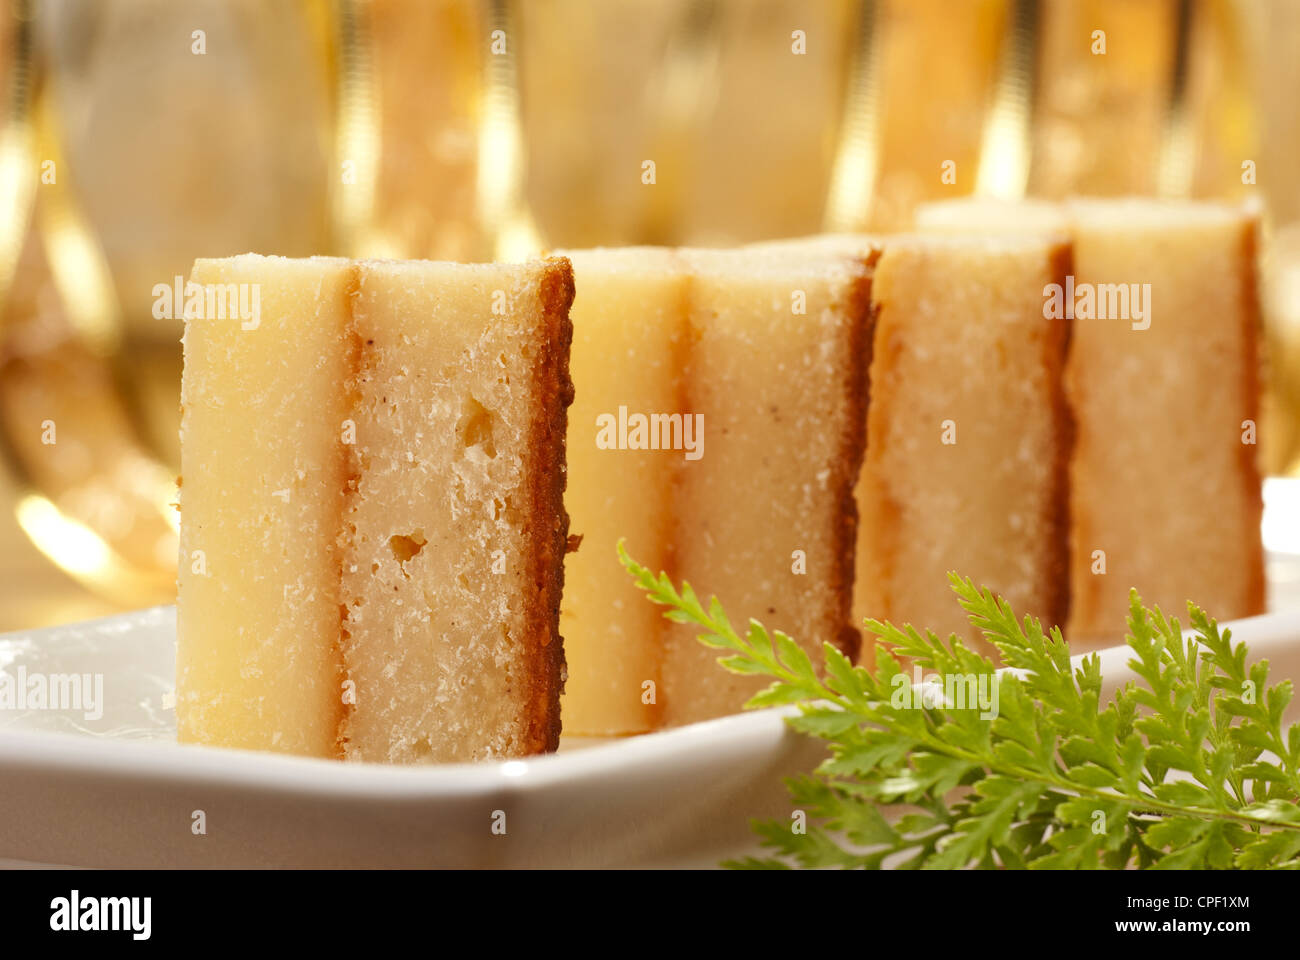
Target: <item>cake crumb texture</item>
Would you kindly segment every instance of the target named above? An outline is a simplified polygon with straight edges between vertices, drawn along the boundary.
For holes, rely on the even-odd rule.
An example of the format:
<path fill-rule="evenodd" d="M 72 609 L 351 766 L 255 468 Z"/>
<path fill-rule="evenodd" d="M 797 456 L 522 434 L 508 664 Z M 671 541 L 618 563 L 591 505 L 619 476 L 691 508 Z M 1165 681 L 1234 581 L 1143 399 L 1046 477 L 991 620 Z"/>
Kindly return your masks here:
<path fill-rule="evenodd" d="M 248 283 L 260 288 L 261 322 L 249 329 L 238 318 L 188 321 L 182 442 L 185 478 L 178 635 L 178 723 L 183 741 L 358 760 L 409 763 L 528 755 L 558 748 L 564 661 L 558 618 L 568 526 L 563 506 L 566 412 L 574 394 L 568 372 L 573 274 L 563 258 L 509 266 L 247 257 L 196 263 L 194 278 L 201 283 Z"/>
<path fill-rule="evenodd" d="M 342 713 L 338 645 L 340 556 L 336 544 L 345 479 L 338 431 L 348 412 L 339 386 L 347 377 L 346 337 L 354 270 L 345 260 L 292 260 L 248 255 L 226 260 L 198 260 L 191 279 L 203 285 L 257 284 L 261 313 L 255 329 L 246 329 L 238 316 L 195 318 L 187 321 L 182 397 L 182 503 L 177 636 L 177 725 L 179 741 L 325 757 L 338 757 L 338 726 Z"/>
<path fill-rule="evenodd" d="M 462 266 L 431 262 L 363 262 L 353 317 L 360 348 L 354 480 L 344 516 L 343 535 L 349 546 L 343 576 L 345 672 L 356 685 L 356 701 L 343 726 L 348 759 L 394 762 L 450 761 L 526 755 L 558 747 L 560 678 L 564 663 L 557 618 L 568 527 L 563 507 L 565 410 L 573 395 L 567 368 L 573 277 L 566 260 L 543 264 Z"/>

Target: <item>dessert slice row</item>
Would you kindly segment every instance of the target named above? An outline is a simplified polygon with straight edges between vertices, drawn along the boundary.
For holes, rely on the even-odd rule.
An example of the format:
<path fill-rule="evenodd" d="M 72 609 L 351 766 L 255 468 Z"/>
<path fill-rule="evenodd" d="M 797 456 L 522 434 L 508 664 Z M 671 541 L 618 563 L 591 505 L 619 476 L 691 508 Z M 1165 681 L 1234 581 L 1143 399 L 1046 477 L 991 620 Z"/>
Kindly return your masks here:
<path fill-rule="evenodd" d="M 1131 586 L 1173 614 L 1191 597 L 1228 619 L 1263 609 L 1259 476 L 1255 464 L 1256 381 L 1254 219 L 1238 210 L 1194 204 L 1114 201 L 1059 205 L 944 204 L 923 210 L 918 234 L 885 237 L 825 236 L 722 251 L 652 248 L 574 251 L 526 265 L 467 265 L 247 257 L 196 263 L 186 337 L 177 712 L 181 740 L 385 763 L 463 760 L 555 750 L 561 709 L 566 733 L 619 736 L 735 713 L 761 682 L 723 672 L 690 627 L 670 622 L 633 587 L 614 551 L 620 538 L 638 560 L 797 640 L 817 661 L 826 642 L 854 656 L 864 617 L 911 624 L 982 641 L 950 596 L 948 571 L 972 578 L 1085 648 L 1117 642 Z M 249 285 L 260 316 L 212 312 Z"/>
<path fill-rule="evenodd" d="M 663 623 L 639 601 L 611 554 L 616 537 L 626 535 L 634 555 L 742 615 L 790 633 L 813 653 L 828 641 L 846 650 L 864 617 L 910 624 L 983 642 L 952 597 L 947 574 L 953 570 L 1004 596 L 1014 608 L 1065 630 L 1076 650 L 1121 643 L 1131 587 L 1174 616 L 1194 597 L 1226 620 L 1264 611 L 1261 486 L 1255 455 L 1258 385 L 1255 220 L 1247 211 L 1210 204 L 1118 200 L 1015 204 L 968 201 L 922 208 L 918 233 L 904 236 L 824 236 L 754 245 L 739 252 L 615 251 L 571 254 L 577 275 L 575 373 L 580 400 L 570 432 L 576 530 L 595 532 L 572 558 L 562 614 L 572 667 L 564 701 L 566 729 L 579 734 L 631 733 L 737 711 L 758 685 L 718 671 L 689 628 Z M 697 465 L 654 450 L 617 454 L 592 444 L 595 417 L 626 406 L 703 411 L 707 452 Z M 837 362 L 846 342 L 816 317 L 792 315 L 789 305 L 816 287 L 804 276 L 854 262 L 870 275 L 869 319 L 847 327 L 872 331 L 857 347 L 870 386 L 865 415 L 857 388 L 862 376 Z M 852 615 L 846 619 L 830 517 L 853 529 L 830 439 L 843 436 L 843 411 L 866 427 L 866 453 L 855 492 L 858 512 Z M 648 314 L 624 278 L 630 271 L 659 286 Z M 603 482 L 610 469 L 636 471 L 637 481 Z M 851 312 L 852 298 L 829 297 Z"/>
<path fill-rule="evenodd" d="M 562 708 L 567 732 L 604 735 L 634 733 L 733 713 L 764 683 L 721 671 L 693 628 L 668 622 L 634 588 L 611 548 L 624 535 L 631 554 L 741 615 L 793 636 L 819 663 L 824 642 L 855 652 L 864 616 L 908 618 L 965 633 L 968 627 L 946 595 L 946 572 L 956 567 L 1001 590 L 1015 606 L 1055 623 L 1065 616 L 1065 469 L 1070 437 L 1061 381 L 1069 325 L 1043 318 L 1041 290 L 1068 272 L 1068 243 L 1042 238 L 879 238 L 836 236 L 763 244 L 737 251 L 568 251 L 577 279 L 572 367 L 578 391 L 569 426 L 570 510 L 584 547 L 568 558 L 561 620 L 571 667 Z M 696 460 L 662 449 L 609 449 L 599 442 L 601 419 L 619 410 L 678 410 L 702 417 L 703 456 Z"/>

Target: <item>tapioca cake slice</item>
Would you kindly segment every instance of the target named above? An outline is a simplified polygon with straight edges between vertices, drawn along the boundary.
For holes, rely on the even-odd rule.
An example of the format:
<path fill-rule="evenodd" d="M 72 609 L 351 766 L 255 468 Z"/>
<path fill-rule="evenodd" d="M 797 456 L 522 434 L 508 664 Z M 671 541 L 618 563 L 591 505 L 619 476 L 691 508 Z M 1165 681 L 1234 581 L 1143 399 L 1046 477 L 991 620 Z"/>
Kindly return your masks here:
<path fill-rule="evenodd" d="M 645 732 L 657 726 L 664 640 L 668 626 L 661 609 L 647 602 L 617 559 L 616 543 L 625 537 L 630 554 L 657 572 L 670 566 L 673 483 L 684 454 L 643 431 L 636 433 L 637 418 L 682 415 L 678 362 L 684 342 L 687 275 L 673 250 L 642 247 L 561 252 L 573 262 L 577 291 L 572 311 L 574 329 L 571 368 L 577 390 L 569 416 L 567 503 L 572 534 L 582 538 L 580 548 L 567 556 L 561 618 L 569 671 L 562 706 L 565 732 L 605 736 Z"/>
<path fill-rule="evenodd" d="M 568 523 L 563 504 L 566 414 L 573 393 L 568 368 L 573 277 L 568 261 L 555 259 L 527 264 L 462 265 L 431 262 L 361 262 L 352 329 L 358 348 L 357 374 L 345 385 L 353 397 L 356 438 L 341 533 L 346 546 L 342 579 L 344 672 L 356 693 L 341 729 L 347 759 L 395 762 L 451 761 L 532 754 L 557 748 L 564 663 L 558 621 Z"/>
<path fill-rule="evenodd" d="M 1265 577 L 1260 525 L 1262 505 L 1256 438 L 1259 404 L 1255 217 L 1239 209 L 1220 205 L 1119 200 L 1073 202 L 1068 207 L 1074 227 L 1077 284 L 1136 286 L 1143 294 L 1146 317 L 1076 320 L 1067 385 L 1080 427 L 1071 477 L 1073 491 L 1071 584 L 1074 598 L 1068 633 L 1074 643 L 1096 646 L 1122 642 L 1130 586 L 1171 615 L 1183 616 L 1190 599 L 1223 620 L 1259 614 L 1265 609 Z"/>
<path fill-rule="evenodd" d="M 1255 217 L 1240 208 L 1211 203 L 1118 199 L 1047 202 L 953 201 L 919 208 L 916 223 L 929 230 L 1056 231 L 1073 237 L 1075 306 L 1087 295 L 1093 298 L 1092 314 L 1075 319 L 1066 386 L 1077 424 L 1077 439 L 1071 467 L 1070 579 L 1072 602 L 1067 634 L 1078 648 L 1122 643 L 1130 586 L 1169 613 L 1180 614 L 1189 598 L 1225 619 L 1261 613 L 1266 602 L 1260 531 L 1262 505 L 1255 430 L 1259 404 Z"/>
<path fill-rule="evenodd" d="M 683 361 L 683 410 L 699 420 L 698 456 L 681 458 L 674 496 L 673 569 L 704 597 L 715 593 L 739 625 L 751 616 L 794 637 L 820 664 L 825 641 L 855 655 L 859 636 L 849 621 L 856 514 L 852 492 L 861 462 L 869 344 L 871 268 L 862 260 L 785 252 L 681 250 L 691 276 L 687 310 L 688 344 Z M 665 652 L 661 696 L 666 724 L 675 725 L 737 712 L 763 681 L 724 672 L 716 663 L 719 653 L 698 643 L 696 628 L 671 624 Z"/>
<path fill-rule="evenodd" d="M 247 257 L 196 263 L 195 282 L 260 303 L 260 317 L 188 318 L 182 440 L 184 474 L 178 630 L 178 724 L 182 741 L 380 762 L 415 762 L 523 755 L 557 748 L 563 656 L 557 625 L 567 527 L 563 506 L 565 417 L 572 390 L 568 376 L 570 268 L 563 259 L 507 267 Z"/>
<path fill-rule="evenodd" d="M 182 513 L 179 570 L 176 726 L 182 742 L 330 757 L 339 755 L 338 728 L 343 709 L 339 652 L 340 554 L 338 535 L 347 469 L 339 435 L 350 412 L 341 385 L 349 378 L 350 297 L 355 274 L 347 260 L 297 260 L 249 255 L 225 260 L 197 260 L 191 280 L 201 288 L 204 315 L 187 318 L 182 395 Z"/>
<path fill-rule="evenodd" d="M 1069 334 L 1068 322 L 1044 318 L 1044 289 L 1069 273 L 1069 245 L 1046 238 L 937 237 L 890 237 L 878 264 L 872 292 L 876 318 L 867 431 L 867 452 L 857 493 L 860 512 L 854 620 L 870 617 L 979 639 L 950 590 L 946 574 L 953 570 L 1004 596 L 1019 613 L 1035 615 L 1049 625 L 1063 623 L 1067 612 L 1066 555 L 1066 466 L 1072 437 L 1062 378 Z"/>

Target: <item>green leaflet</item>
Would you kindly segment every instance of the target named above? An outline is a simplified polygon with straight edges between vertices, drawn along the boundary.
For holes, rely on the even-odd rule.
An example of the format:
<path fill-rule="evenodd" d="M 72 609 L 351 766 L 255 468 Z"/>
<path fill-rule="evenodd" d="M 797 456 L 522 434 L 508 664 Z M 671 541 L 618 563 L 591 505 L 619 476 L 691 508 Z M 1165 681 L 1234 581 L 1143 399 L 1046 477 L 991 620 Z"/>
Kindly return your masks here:
<path fill-rule="evenodd" d="M 1075 668 L 1060 631 L 1017 616 L 1006 601 L 952 573 L 950 585 L 972 622 L 1020 675 L 998 674 L 992 661 L 953 637 L 868 620 L 866 627 L 878 639 L 875 671 L 854 665 L 828 644 L 821 674 L 795 641 L 752 620 L 738 633 L 715 597 L 705 606 L 687 583 L 678 587 L 634 561 L 619 542 L 618 556 L 639 587 L 676 622 L 694 625 L 728 670 L 773 679 L 746 707 L 799 704 L 790 726 L 827 744 L 828 757 L 811 775 L 790 780 L 792 822 L 756 821 L 753 828 L 770 855 L 726 864 L 741 869 L 812 867 L 868 868 L 1157 869 L 1300 868 L 1300 725 L 1282 726 L 1282 715 L 1293 694 L 1290 680 L 1268 686 L 1268 662 L 1248 663 L 1246 650 L 1193 603 L 1188 605 L 1190 632 L 1131 593 L 1127 639 L 1137 680 L 1102 704 L 1100 662 L 1094 653 Z M 939 696 L 919 697 L 899 659 L 945 679 Z M 905 814 L 887 820 L 880 807 L 897 803 L 911 805 Z M 976 697 L 996 686 L 996 711 Z"/>

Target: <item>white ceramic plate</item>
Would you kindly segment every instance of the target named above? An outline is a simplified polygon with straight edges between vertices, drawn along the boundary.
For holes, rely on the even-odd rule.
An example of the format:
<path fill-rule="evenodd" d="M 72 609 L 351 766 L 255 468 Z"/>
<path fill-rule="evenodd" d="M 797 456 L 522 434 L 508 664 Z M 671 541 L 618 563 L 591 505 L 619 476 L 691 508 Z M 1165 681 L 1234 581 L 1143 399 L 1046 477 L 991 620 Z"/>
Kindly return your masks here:
<path fill-rule="evenodd" d="M 0 636 L 0 671 L 46 674 L 77 673 L 103 676 L 102 711 L 0 710 L 0 864 L 32 863 L 89 866 L 641 867 L 704 866 L 755 850 L 747 818 L 790 815 L 782 777 L 815 764 L 823 747 L 787 731 L 780 711 L 762 711 L 619 741 L 564 740 L 559 754 L 517 761 L 416 768 L 344 763 L 176 744 L 173 711 L 164 706 L 173 685 L 175 612 L 170 606 L 64 627 Z M 1291 527 L 1294 485 L 1283 499 L 1272 486 L 1267 524 L 1273 609 L 1295 608 L 1300 600 L 1300 550 L 1285 537 L 1300 537 L 1300 522 Z M 1272 664 L 1272 679 L 1300 678 L 1300 609 L 1232 623 L 1234 634 Z M 1103 673 L 1113 686 L 1129 678 L 1124 647 L 1103 651 Z M 196 811 L 201 811 L 206 832 L 195 832 Z"/>
<path fill-rule="evenodd" d="M 0 670 L 47 675 L 74 671 L 103 677 L 103 716 L 87 718 L 87 711 L 0 710 L 0 859 L 84 866 L 381 866 L 426 867 L 715 865 L 720 859 L 751 847 L 746 816 L 780 814 L 786 809 L 781 777 L 815 762 L 818 747 L 788 732 L 775 714 L 741 715 L 660 734 L 610 741 L 566 739 L 559 754 L 519 761 L 414 768 L 338 762 L 176 744 L 173 711 L 163 706 L 173 687 L 175 608 L 164 607 L 75 625 L 0 637 Z M 206 819 L 206 835 L 191 829 L 199 809 Z M 492 832 L 504 813 L 505 834 Z"/>

